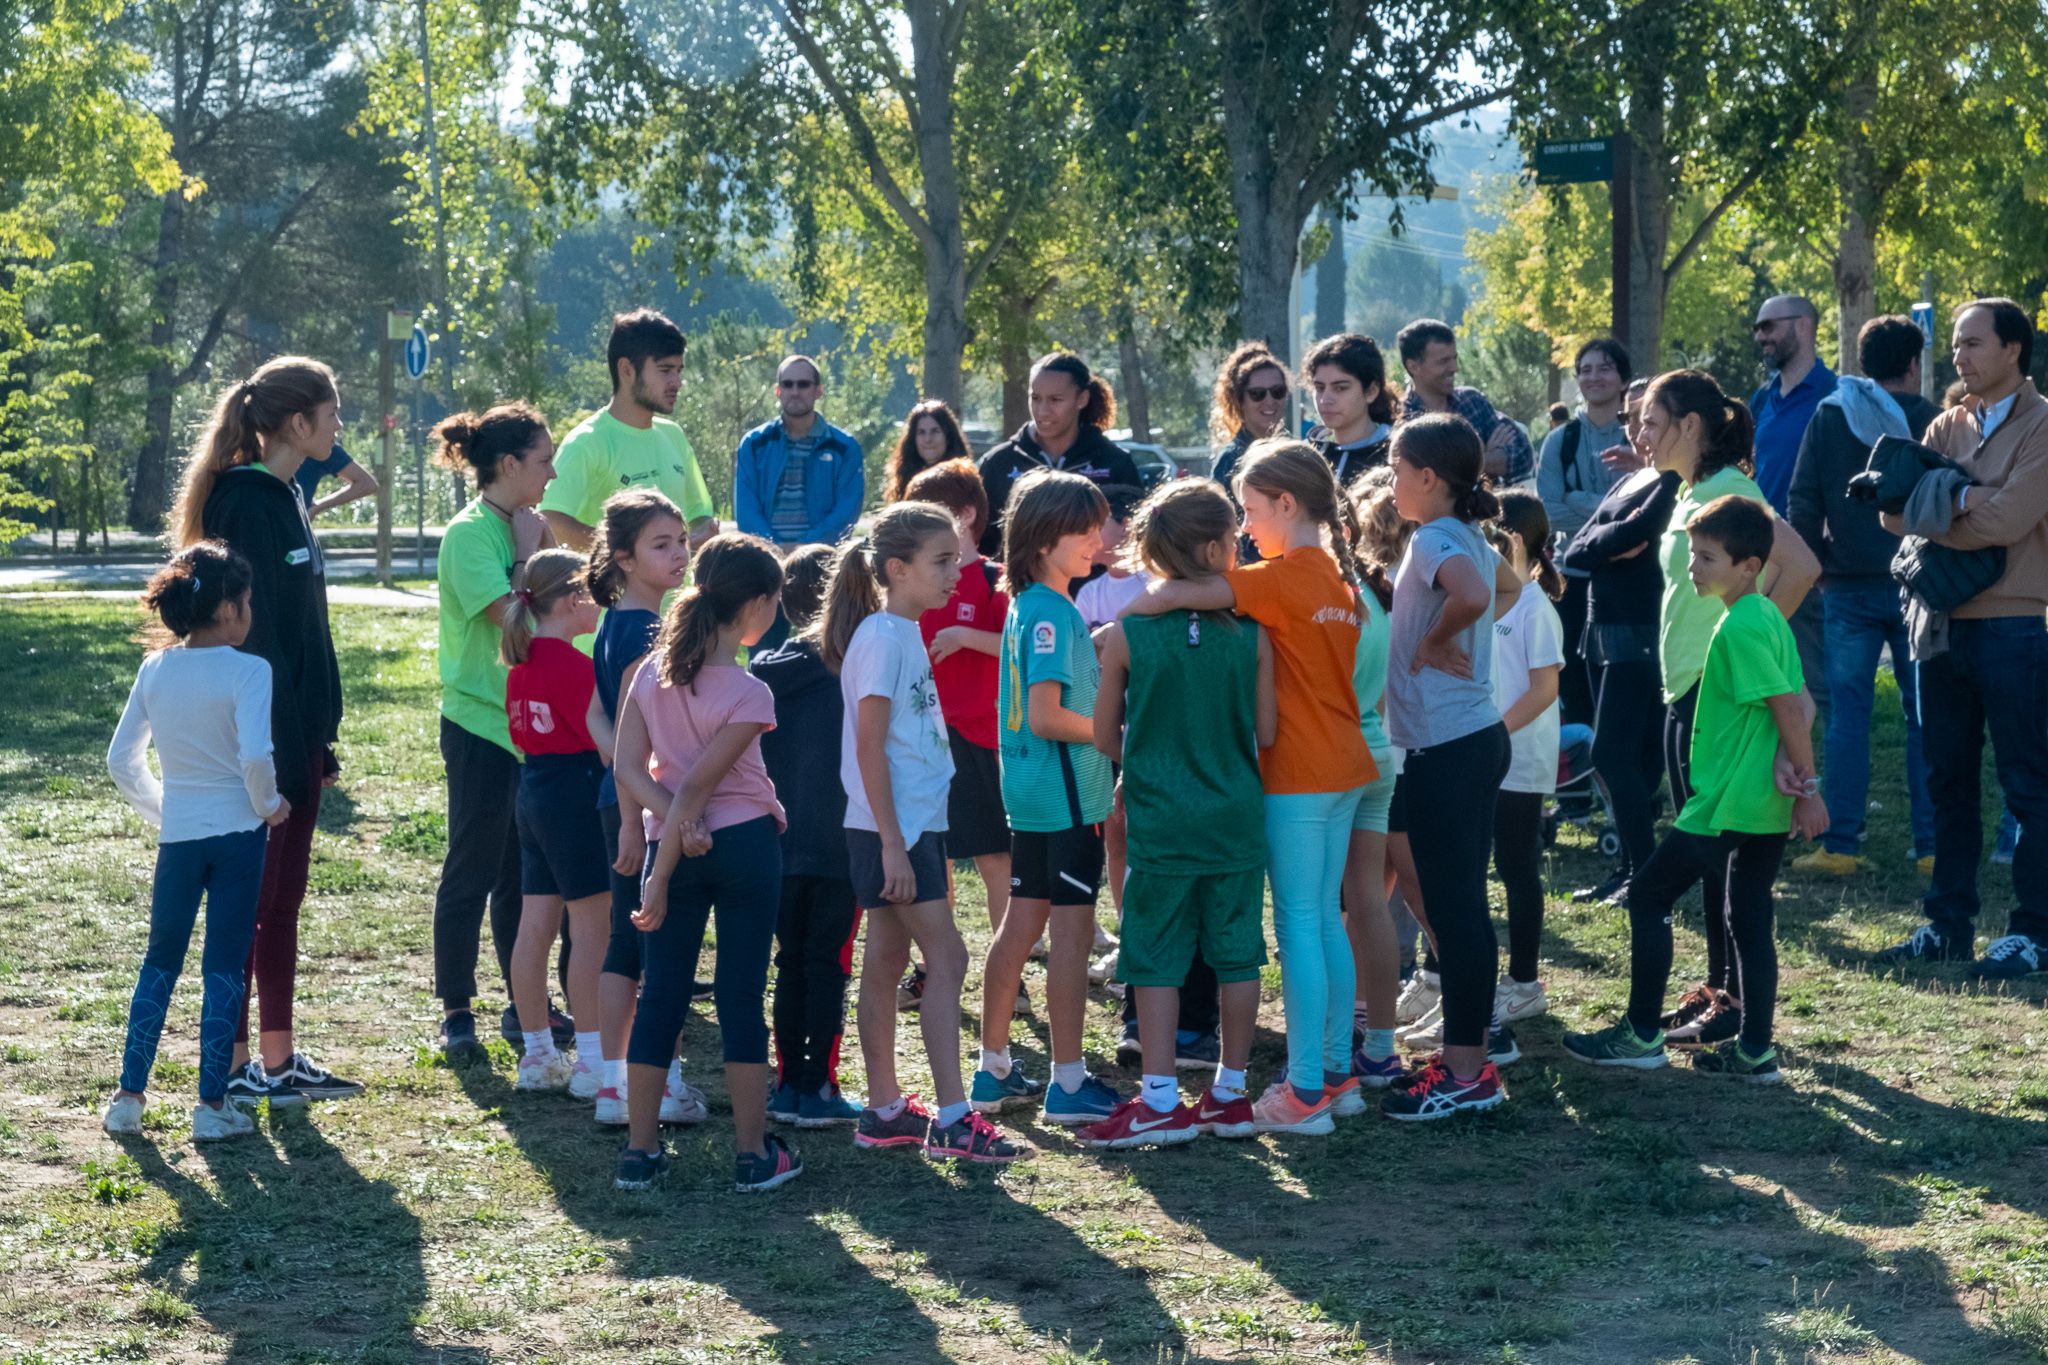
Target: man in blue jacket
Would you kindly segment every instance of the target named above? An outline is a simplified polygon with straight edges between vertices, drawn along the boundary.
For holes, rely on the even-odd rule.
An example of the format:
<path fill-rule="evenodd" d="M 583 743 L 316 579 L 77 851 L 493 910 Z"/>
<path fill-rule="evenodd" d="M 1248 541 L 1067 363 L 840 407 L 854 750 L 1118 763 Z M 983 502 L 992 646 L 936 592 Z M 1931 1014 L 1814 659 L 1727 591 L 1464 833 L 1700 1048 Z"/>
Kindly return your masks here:
<path fill-rule="evenodd" d="M 734 512 L 739 530 L 769 540 L 785 551 L 806 543 L 835 544 L 853 527 L 864 501 L 864 457 L 858 441 L 820 418 L 815 409 L 822 392 L 821 370 L 809 357 L 794 354 L 778 366 L 776 388 L 780 416 L 745 435 L 735 456 Z"/>

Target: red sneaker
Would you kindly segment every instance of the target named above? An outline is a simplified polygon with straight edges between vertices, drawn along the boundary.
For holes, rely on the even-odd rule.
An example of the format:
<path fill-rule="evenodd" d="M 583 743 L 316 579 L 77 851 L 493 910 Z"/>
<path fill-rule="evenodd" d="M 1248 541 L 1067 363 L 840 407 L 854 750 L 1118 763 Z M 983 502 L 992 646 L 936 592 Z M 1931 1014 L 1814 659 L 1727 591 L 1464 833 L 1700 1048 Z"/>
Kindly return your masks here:
<path fill-rule="evenodd" d="M 1202 1097 L 1196 1106 L 1194 1122 L 1199 1130 L 1215 1137 L 1226 1139 L 1243 1139 L 1255 1136 L 1256 1124 L 1250 1099 L 1242 1096 L 1226 1102 L 1216 1098 L 1213 1088 L 1205 1087 Z"/>
<path fill-rule="evenodd" d="M 1397 1086 L 1387 1091 L 1382 1100 L 1382 1112 L 1389 1118 L 1405 1121 L 1426 1121 L 1447 1118 L 1461 1112 L 1486 1110 L 1497 1106 L 1507 1097 L 1496 1066 L 1487 1062 L 1470 1082 L 1458 1082 L 1439 1058 L 1432 1061 L 1408 1086 Z"/>
<path fill-rule="evenodd" d="M 1125 1149 L 1173 1145 L 1193 1140 L 1204 1131 L 1197 1121 L 1195 1112 L 1182 1102 L 1165 1114 L 1159 1114 L 1138 1097 L 1120 1104 L 1107 1118 L 1077 1130 L 1076 1137 L 1085 1146 L 1100 1149 Z"/>

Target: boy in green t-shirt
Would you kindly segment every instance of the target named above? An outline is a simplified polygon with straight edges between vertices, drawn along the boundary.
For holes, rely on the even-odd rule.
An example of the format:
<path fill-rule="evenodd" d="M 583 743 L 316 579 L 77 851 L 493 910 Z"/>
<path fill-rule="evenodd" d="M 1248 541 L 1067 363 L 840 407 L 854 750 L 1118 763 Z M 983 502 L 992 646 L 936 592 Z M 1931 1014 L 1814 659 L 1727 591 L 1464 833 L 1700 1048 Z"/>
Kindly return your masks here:
<path fill-rule="evenodd" d="M 1827 829 L 1827 813 L 1818 793 L 1811 742 L 1812 702 L 1805 690 L 1793 635 L 1783 615 L 1757 591 L 1757 578 L 1771 550 L 1774 529 L 1769 511 L 1748 498 L 1726 495 L 1704 506 L 1687 524 L 1691 545 L 1689 575 L 1697 593 L 1719 597 L 1727 607 L 1710 643 L 1701 680 L 1691 759 L 1694 790 L 1672 829 L 1626 889 L 1631 925 L 1631 987 L 1627 1017 L 1597 1033 L 1565 1035 L 1566 1051 L 1593 1064 L 1648 1069 L 1665 1065 L 1665 1036 L 1659 1025 L 1673 954 L 1670 909 L 1716 862 L 1726 865 L 1728 919 L 1736 949 L 1738 991 L 1721 1004 L 1740 1019 L 1738 1036 L 1692 1057 L 1695 1068 L 1766 1085 L 1783 1080 L 1771 1038 L 1778 975 L 1773 930 L 1772 888 L 1790 832 L 1814 839 Z"/>

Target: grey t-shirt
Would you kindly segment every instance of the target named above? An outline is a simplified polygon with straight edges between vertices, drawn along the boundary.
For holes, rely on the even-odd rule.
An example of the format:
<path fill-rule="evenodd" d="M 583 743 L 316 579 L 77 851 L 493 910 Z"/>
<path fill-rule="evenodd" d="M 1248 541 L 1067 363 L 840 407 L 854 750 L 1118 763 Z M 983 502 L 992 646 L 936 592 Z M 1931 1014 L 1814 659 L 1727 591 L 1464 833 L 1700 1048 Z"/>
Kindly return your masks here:
<path fill-rule="evenodd" d="M 1408 751 L 1443 744 L 1483 730 L 1501 719 L 1491 686 L 1495 632 L 1493 604 L 1455 638 L 1471 659 L 1471 678 L 1459 678 L 1428 666 L 1411 674 L 1411 664 L 1422 640 L 1441 617 L 1447 595 L 1437 582 L 1441 567 L 1452 558 L 1467 557 L 1491 591 L 1499 557 L 1475 526 L 1447 516 L 1427 523 L 1416 530 L 1395 575 L 1391 644 L 1385 700 L 1387 730 L 1393 743 Z"/>
<path fill-rule="evenodd" d="M 777 542 L 796 543 L 806 538 L 811 528 L 806 495 L 808 476 L 819 441 L 814 434 L 804 438 L 784 437 L 787 459 L 771 507 L 771 529 Z"/>
<path fill-rule="evenodd" d="M 1553 534 L 1564 540 L 1577 532 L 1590 518 L 1618 476 L 1601 461 L 1601 452 L 1613 446 L 1628 444 L 1625 425 L 1619 416 L 1606 425 L 1594 424 L 1582 409 L 1569 424 L 1549 433 L 1543 443 L 1536 474 L 1537 491 L 1544 504 Z M 1568 469 L 1563 459 L 1565 437 L 1576 428 L 1579 446 Z"/>

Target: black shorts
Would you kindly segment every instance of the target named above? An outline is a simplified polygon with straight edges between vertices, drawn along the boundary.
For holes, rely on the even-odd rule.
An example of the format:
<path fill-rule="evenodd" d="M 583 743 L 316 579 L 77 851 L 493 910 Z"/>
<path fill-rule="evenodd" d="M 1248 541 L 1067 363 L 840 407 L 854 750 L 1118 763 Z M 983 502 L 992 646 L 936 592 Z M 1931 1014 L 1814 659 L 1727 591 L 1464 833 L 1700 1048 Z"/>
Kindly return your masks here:
<path fill-rule="evenodd" d="M 1045 901 L 1054 906 L 1095 905 L 1103 879 L 1105 856 L 1104 834 L 1101 825 L 1086 825 L 1055 832 L 1013 832 L 1011 840 L 1012 875 L 1011 899 Z"/>
<path fill-rule="evenodd" d="M 521 891 L 524 896 L 559 896 L 570 902 L 604 894 L 610 890 L 610 863 L 596 802 L 605 767 L 595 750 L 585 753 L 528 755 L 523 765 L 514 809 L 520 847 Z"/>
<path fill-rule="evenodd" d="M 880 836 L 874 832 L 850 828 L 845 831 L 848 846 L 850 878 L 858 905 L 865 910 L 883 909 L 902 902 L 890 902 L 883 897 L 884 874 Z M 915 879 L 914 904 L 945 902 L 948 892 L 947 834 L 941 831 L 926 831 L 907 851 Z"/>
<path fill-rule="evenodd" d="M 637 981 L 641 975 L 641 934 L 630 918 L 640 905 L 639 873 L 621 874 L 614 869 L 610 871 L 611 888 L 611 913 L 610 936 L 601 972 Z M 622 819 L 619 805 L 615 803 L 598 809 L 608 852 L 615 857 Z"/>
<path fill-rule="evenodd" d="M 1391 835 L 1408 833 L 1406 806 L 1407 781 L 1405 772 L 1397 777 L 1387 814 L 1387 832 Z"/>
<path fill-rule="evenodd" d="M 979 746 L 949 726 L 948 733 L 955 770 L 949 793 L 946 841 L 949 857 L 967 859 L 1009 852 L 1011 836 L 1002 799 L 997 751 Z"/>

